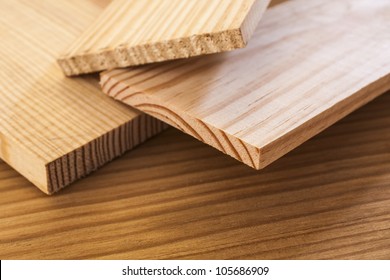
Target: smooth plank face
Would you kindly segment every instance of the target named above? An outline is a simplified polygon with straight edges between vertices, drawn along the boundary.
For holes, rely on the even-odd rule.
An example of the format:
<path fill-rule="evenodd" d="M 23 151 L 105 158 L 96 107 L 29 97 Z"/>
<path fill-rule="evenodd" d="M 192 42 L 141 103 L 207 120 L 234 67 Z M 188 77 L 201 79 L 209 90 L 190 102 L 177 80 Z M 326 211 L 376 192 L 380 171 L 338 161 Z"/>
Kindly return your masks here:
<path fill-rule="evenodd" d="M 266 0 L 114 0 L 101 16 L 57 60 L 67 76 L 89 73 L 113 68 L 130 66 L 227 51 L 244 47 L 252 35 L 255 28 L 270 1 Z"/>
<path fill-rule="evenodd" d="M 52 193 L 82 177 L 143 141 L 161 129 L 161 124 L 139 112 L 128 108 L 101 94 L 96 76 L 83 79 L 66 79 L 56 62 L 56 57 L 65 45 L 70 43 L 102 10 L 107 1 L 87 1 L 71 0 L 63 1 L 41 0 L 0 0 L 0 7 L 0 145 L 0 157 L 46 193 Z"/>
<path fill-rule="evenodd" d="M 267 11 L 253 38 L 246 49 L 229 53 L 169 63 L 105 72 L 101 75 L 101 84 L 105 93 L 164 121 L 211 145 L 256 169 L 263 168 L 351 112 L 383 93 L 390 88 L 390 2 L 386 0 L 373 1 L 369 0 L 321 0 L 311 1 L 297 0 L 287 2 Z"/>

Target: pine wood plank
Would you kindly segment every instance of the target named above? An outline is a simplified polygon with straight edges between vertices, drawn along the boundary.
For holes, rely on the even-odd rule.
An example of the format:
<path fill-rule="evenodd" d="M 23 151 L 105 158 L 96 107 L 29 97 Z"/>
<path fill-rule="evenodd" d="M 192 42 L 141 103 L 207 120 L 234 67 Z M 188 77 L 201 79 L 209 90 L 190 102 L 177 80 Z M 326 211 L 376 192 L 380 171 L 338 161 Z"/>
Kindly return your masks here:
<path fill-rule="evenodd" d="M 255 171 L 178 131 L 170 129 L 137 149 L 52 197 L 46 197 L 4 163 L 0 163 L 0 259 L 246 259 L 390 259 L 390 211 L 390 92 L 352 114 L 301 146 L 268 168 L 261 171 Z"/>
<path fill-rule="evenodd" d="M 262 15 L 270 1 L 266 0 L 146 0 L 115 0 L 106 10 L 59 58 L 58 62 L 66 75 L 77 75 L 115 68 L 124 67 L 188 57 L 221 52 L 242 48 L 246 45 Z"/>
<path fill-rule="evenodd" d="M 85 1 L 71 0 L 63 1 L 41 0 L 0 0 L 0 157 L 46 193 L 52 193 L 82 177 L 142 142 L 162 129 L 161 123 L 135 110 L 130 110 L 101 94 L 97 77 L 87 77 L 83 79 L 65 79 L 55 60 L 63 46 L 71 42 L 102 10 L 103 1 Z"/>
<path fill-rule="evenodd" d="M 101 84 L 105 93 L 168 123 L 256 169 L 263 168 L 337 121 L 381 94 L 390 88 L 390 2 L 385 0 L 372 1 L 368 0 L 318 0 L 314 1 L 294 0 L 268 10 L 248 47 L 231 53 L 142 67 L 108 71 L 101 75 Z"/>

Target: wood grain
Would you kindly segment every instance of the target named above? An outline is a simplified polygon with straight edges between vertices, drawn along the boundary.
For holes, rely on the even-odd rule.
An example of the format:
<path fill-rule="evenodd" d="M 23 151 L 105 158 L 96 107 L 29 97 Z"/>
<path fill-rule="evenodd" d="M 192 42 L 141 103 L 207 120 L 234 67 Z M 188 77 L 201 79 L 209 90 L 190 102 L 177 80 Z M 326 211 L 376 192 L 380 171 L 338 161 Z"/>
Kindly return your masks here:
<path fill-rule="evenodd" d="M 129 109 L 101 94 L 97 77 L 85 77 L 85 79 L 65 79 L 55 60 L 63 46 L 70 43 L 102 10 L 103 1 L 85 1 L 71 0 L 63 1 L 41 0 L 0 0 L 0 7 L 0 119 L 0 157 L 46 193 L 52 193 L 84 176 L 147 139 L 162 129 L 161 123 L 135 110 Z"/>
<path fill-rule="evenodd" d="M 190 57 L 233 50 L 246 46 L 257 24 L 270 1 L 266 0 L 171 0 L 114 0 L 101 16 L 59 57 L 58 61 L 66 75 L 77 75 L 109 69 Z"/>
<path fill-rule="evenodd" d="M 263 168 L 348 114 L 390 89 L 390 2 L 386 0 L 371 1 L 367 0 L 321 0 L 311 1 L 298 0 L 285 3 L 268 10 L 248 47 L 243 50 L 201 58 L 120 70 L 114 70 L 103 73 L 101 79 L 103 91 L 109 95 L 168 123 L 256 169 Z"/>
<path fill-rule="evenodd" d="M 312 139 L 266 169 L 259 171 L 249 168 L 190 137 L 173 129 L 167 131 L 87 178 L 51 197 L 44 196 L 4 163 L 0 163 L 0 259 L 206 259 L 390 259 L 390 131 L 390 93 L 387 93 L 344 119 Z"/>

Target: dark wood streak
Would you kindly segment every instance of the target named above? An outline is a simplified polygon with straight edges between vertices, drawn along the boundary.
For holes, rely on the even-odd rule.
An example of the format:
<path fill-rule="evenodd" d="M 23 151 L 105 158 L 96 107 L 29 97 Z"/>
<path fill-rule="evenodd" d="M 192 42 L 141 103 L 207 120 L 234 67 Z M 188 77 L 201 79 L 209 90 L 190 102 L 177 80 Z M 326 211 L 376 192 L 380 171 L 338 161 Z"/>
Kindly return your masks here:
<path fill-rule="evenodd" d="M 68 182 L 74 182 L 72 181 L 76 178 L 73 176 L 72 175 L 73 172 L 74 166 L 71 166 L 71 159 L 70 157 L 72 153 L 68 153 L 66 156 L 67 167 L 68 173 Z"/>
<path fill-rule="evenodd" d="M 176 122 L 172 122 L 177 125 L 179 129 L 180 129 L 191 134 L 196 138 L 202 141 L 202 142 L 209 143 L 209 141 L 206 141 L 202 135 L 196 131 L 193 126 L 192 126 L 176 113 L 164 106 L 154 104 L 146 103 L 142 104 L 137 104 L 136 107 L 145 112 L 149 114 L 154 114 L 159 115 L 170 120 L 173 120 L 167 116 L 171 115 L 178 119 L 182 125 L 180 125 Z M 218 138 L 211 130 L 206 124 L 199 120 L 196 121 L 200 124 L 209 134 L 214 140 L 217 144 L 219 149 L 226 154 L 227 152 Z M 234 155 L 238 160 L 243 161 L 243 160 L 236 148 L 234 146 L 225 134 L 221 130 L 221 134 L 224 140 L 228 145 L 231 149 L 233 151 Z M 121 101 L 125 101 L 137 95 L 145 95 L 141 92 L 132 93 L 127 95 L 120 99 Z M 146 108 L 156 108 L 164 111 L 168 113 L 168 115 L 159 114 Z M 254 167 L 255 167 L 253 159 L 249 156 Z M 245 146 L 246 151 L 249 152 L 246 148 Z"/>
<path fill-rule="evenodd" d="M 168 123 L 172 123 L 173 126 L 178 129 L 184 132 L 189 132 L 188 130 L 182 127 L 181 123 L 179 123 L 175 121 L 171 118 L 170 119 L 167 115 L 153 111 L 149 110 L 146 110 L 145 112 L 152 116 L 159 118 L 159 119 L 164 121 Z"/>
<path fill-rule="evenodd" d="M 202 126 L 209 134 L 214 140 L 217 144 L 218 146 L 217 148 L 226 154 L 226 151 L 224 147 L 217 136 L 216 136 L 208 126 L 208 125 L 198 119 L 196 120 L 198 124 L 202 125 Z"/>
<path fill-rule="evenodd" d="M 53 192 L 53 188 L 54 184 L 53 175 L 50 169 L 51 168 L 51 164 L 49 164 L 45 166 L 46 170 L 46 171 L 48 183 L 48 188 L 49 192 Z"/>
<path fill-rule="evenodd" d="M 123 153 L 124 151 L 124 145 L 122 137 L 124 128 L 127 126 L 125 124 L 124 126 L 120 126 L 118 129 L 118 139 L 117 139 L 119 143 L 119 148 L 118 155 Z"/>
<path fill-rule="evenodd" d="M 232 151 L 233 151 L 234 155 L 234 157 L 241 161 L 243 161 L 243 160 L 239 153 L 232 143 L 231 142 L 226 134 L 222 131 L 220 131 L 222 136 L 224 140 L 229 146 Z"/>
<path fill-rule="evenodd" d="M 170 115 L 172 116 L 179 120 L 180 122 L 184 127 L 184 131 L 185 131 L 191 134 L 196 138 L 197 138 L 202 141 L 205 142 L 205 141 L 201 135 L 188 123 L 183 119 L 182 120 L 181 116 L 172 111 L 167 108 L 166 107 L 154 104 L 142 103 L 144 104 L 137 104 L 136 108 L 140 108 L 143 111 L 150 114 L 154 114 L 155 111 L 153 111 L 147 108 L 152 108 L 156 109 L 161 110 L 168 113 L 167 117 L 168 116 Z"/>
<path fill-rule="evenodd" d="M 80 174 L 78 168 L 77 154 L 77 150 L 73 151 L 73 160 L 74 158 L 73 166 L 75 173 L 76 178 L 79 178 L 80 175 L 78 174 Z"/>
<path fill-rule="evenodd" d="M 59 183 L 58 187 L 66 185 L 65 184 L 65 179 L 64 181 L 65 175 L 65 174 L 62 162 L 62 158 L 55 160 L 56 164 L 57 170 L 57 178 L 59 178 Z"/>
<path fill-rule="evenodd" d="M 54 191 L 57 191 L 59 187 L 59 181 L 57 167 L 55 160 L 52 164 L 53 171 L 53 175 L 55 179 L 54 178 L 54 183 L 52 187 Z"/>
<path fill-rule="evenodd" d="M 240 139 L 238 139 L 238 140 L 246 152 L 248 157 L 250 160 L 253 167 L 255 167 L 258 165 L 256 164 L 255 163 L 251 155 L 251 154 L 248 149 L 245 143 Z M 259 151 L 258 152 L 259 154 Z"/>
<path fill-rule="evenodd" d="M 86 173 L 87 171 L 87 167 L 85 153 L 85 146 L 84 146 L 80 148 L 81 155 L 81 159 L 83 170 L 82 174 L 83 173 Z"/>

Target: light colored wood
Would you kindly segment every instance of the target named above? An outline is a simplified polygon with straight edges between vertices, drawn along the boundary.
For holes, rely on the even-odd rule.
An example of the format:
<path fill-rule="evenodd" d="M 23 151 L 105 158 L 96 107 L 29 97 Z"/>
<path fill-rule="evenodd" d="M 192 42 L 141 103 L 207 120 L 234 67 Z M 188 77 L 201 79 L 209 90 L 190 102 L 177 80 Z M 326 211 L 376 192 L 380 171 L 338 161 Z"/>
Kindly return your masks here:
<path fill-rule="evenodd" d="M 173 129 L 166 131 L 142 146 L 52 197 L 45 196 L 5 164 L 0 162 L 0 259 L 238 259 L 390 259 L 390 93 L 387 93 L 323 132 L 268 168 L 261 171 L 255 171 L 188 136 Z"/>
<path fill-rule="evenodd" d="M 267 11 L 254 37 L 246 49 L 220 55 L 128 69 L 108 71 L 101 75 L 101 84 L 105 93 L 168 123 L 256 169 L 261 169 L 356 109 L 383 93 L 390 88 L 390 2 L 386 0 L 373 1 L 369 0 L 319 0 L 313 1 L 295 0 L 278 6 Z"/>
<path fill-rule="evenodd" d="M 97 77 L 87 77 L 83 79 L 66 79 L 56 62 L 56 58 L 64 45 L 69 44 L 102 10 L 103 1 L 87 1 L 71 0 L 63 1 L 41 0 L 0 0 L 0 7 L 0 157 L 46 193 L 52 193 L 84 176 L 158 132 L 162 127 L 161 123 L 135 110 L 130 110 L 124 106 L 101 94 Z"/>
<path fill-rule="evenodd" d="M 257 24 L 270 1 L 265 0 L 115 0 L 113 2 L 89 29 L 84 32 L 60 57 L 58 61 L 66 75 L 77 75 L 109 69 L 189 57 L 233 50 L 244 47 L 252 35 Z"/>

